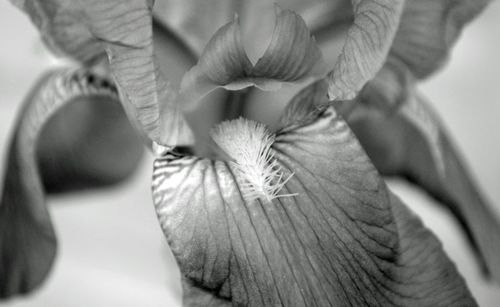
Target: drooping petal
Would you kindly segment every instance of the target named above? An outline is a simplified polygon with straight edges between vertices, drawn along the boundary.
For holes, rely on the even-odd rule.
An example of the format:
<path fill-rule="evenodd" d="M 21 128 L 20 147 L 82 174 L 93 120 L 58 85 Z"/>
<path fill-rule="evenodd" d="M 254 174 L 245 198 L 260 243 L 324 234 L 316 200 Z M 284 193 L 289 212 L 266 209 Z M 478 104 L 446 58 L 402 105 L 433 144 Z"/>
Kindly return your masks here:
<path fill-rule="evenodd" d="M 271 201 L 261 198 L 250 201 L 244 195 L 244 183 L 234 162 L 216 161 L 171 153 L 154 162 L 153 187 L 153 198 L 161 226 L 186 279 L 184 283 L 190 297 L 186 297 L 186 302 L 202 302 L 213 305 L 217 303 L 254 306 L 280 305 L 289 306 L 317 305 L 322 306 L 396 306 L 475 305 L 462 279 L 444 253 L 438 240 L 389 191 L 344 121 L 338 117 L 332 108 L 323 108 L 279 132 L 271 149 L 286 181 L 281 193 L 296 196 L 278 197 Z"/>
<path fill-rule="evenodd" d="M 101 103 L 118 102 L 117 92 L 109 82 L 85 70 L 70 70 L 65 69 L 52 72 L 43 78 L 28 97 L 16 126 L 8 155 L 3 189 L 1 193 L 0 213 L 0 297 L 3 298 L 31 291 L 43 281 L 51 268 L 56 252 L 56 239 L 45 201 L 44 180 L 59 179 L 69 168 L 53 169 L 42 160 L 42 170 L 50 170 L 50 174 L 41 174 L 37 164 L 38 160 L 37 153 L 46 153 L 46 148 L 37 146 L 40 134 L 49 133 L 55 128 L 49 126 L 49 131 L 42 131 L 49 118 L 64 106 L 71 102 L 85 103 L 95 98 Z M 54 141 L 51 154 L 60 159 L 58 163 L 68 163 L 75 167 L 74 178 L 65 178 L 65 180 L 74 180 L 74 183 L 100 185 L 98 181 L 88 182 L 93 180 L 85 177 L 90 174 L 108 176 L 102 179 L 116 180 L 122 170 L 108 168 L 125 165 L 128 170 L 137 159 L 126 154 L 111 159 L 119 160 L 126 159 L 126 162 L 114 162 L 110 165 L 101 165 L 106 161 L 96 161 L 102 157 L 99 152 L 100 146 L 91 150 L 86 148 L 85 139 L 80 139 L 77 156 L 64 156 L 64 147 L 60 147 L 62 140 Z M 124 136 L 128 139 L 123 144 L 138 143 L 138 138 L 132 134 Z M 113 138 L 111 143 L 103 146 L 120 145 L 120 138 Z M 108 131 L 100 131 L 102 139 L 108 135 Z M 123 133 L 131 132 L 130 127 L 124 126 Z M 81 154 L 88 154 L 80 161 L 75 161 Z M 67 186 L 54 187 L 63 189 L 75 187 Z M 136 149 L 132 149 L 132 153 L 142 153 Z M 124 151 L 129 149 L 123 146 Z M 74 164 L 81 162 L 79 166 Z"/>
<path fill-rule="evenodd" d="M 484 270 L 498 280 L 500 244 L 494 244 L 500 241 L 500 222 L 482 195 L 464 164 L 460 155 L 438 118 L 422 96 L 415 91 L 412 74 L 401 65 L 391 60 L 363 90 L 357 99 L 357 103 L 347 103 L 338 105 L 336 109 L 343 114 L 374 164 L 383 175 L 402 177 L 418 185 L 444 205 L 449 208 L 464 229 L 472 246 L 476 250 L 480 264 Z M 302 90 L 291 102 L 283 117 L 283 126 L 321 106 L 328 103 L 325 98 L 326 90 L 325 81 L 319 81 Z"/>
<path fill-rule="evenodd" d="M 300 82 L 312 78 L 322 77 L 326 71 L 321 53 L 301 17 L 290 11 L 276 8 L 276 22 L 274 32 L 270 44 L 264 54 L 254 66 L 250 61 L 243 46 L 238 18 L 222 27 L 211 39 L 200 57 L 199 63 L 184 76 L 181 86 L 179 102 L 190 110 L 204 96 L 214 89 L 221 87 L 231 90 L 236 90 L 252 86 L 256 86 L 265 90 L 275 90 L 281 87 L 282 82 Z"/>
<path fill-rule="evenodd" d="M 106 1 L 100 0 L 67 2 L 59 0 L 40 1 L 30 0 L 19 5 L 27 12 L 38 27 L 50 47 L 86 64 L 104 54 L 108 55 L 111 72 L 116 81 L 124 107 L 132 121 L 142 133 L 155 142 L 167 145 L 184 145 L 193 143 L 193 138 L 183 116 L 175 105 L 175 100 L 169 99 L 175 96 L 166 93 L 169 89 L 166 82 L 158 71 L 153 55 L 152 0 L 120 0 Z M 176 128 L 160 132 L 160 121 L 168 121 L 168 126 Z M 162 110 L 162 116 L 160 120 L 160 110 Z"/>
<path fill-rule="evenodd" d="M 348 32 L 345 44 L 342 52 L 329 76 L 329 85 L 328 94 L 330 100 L 349 100 L 354 98 L 368 80 L 372 79 L 378 71 L 383 65 L 392 43 L 395 34 L 398 28 L 400 17 L 405 0 L 385 0 L 381 1 L 367 0 L 352 0 L 354 15 L 353 23 Z"/>
<path fill-rule="evenodd" d="M 359 102 L 355 108 L 346 118 L 378 170 L 385 175 L 403 177 L 421 187 L 451 211 L 464 229 L 472 246 L 476 251 L 480 264 L 487 274 L 500 281 L 500 256 L 500 222 L 480 192 L 453 143 L 438 118 L 421 95 L 415 91 L 413 83 L 404 81 L 394 68 L 385 67 L 373 81 L 369 83 L 360 95 Z"/>

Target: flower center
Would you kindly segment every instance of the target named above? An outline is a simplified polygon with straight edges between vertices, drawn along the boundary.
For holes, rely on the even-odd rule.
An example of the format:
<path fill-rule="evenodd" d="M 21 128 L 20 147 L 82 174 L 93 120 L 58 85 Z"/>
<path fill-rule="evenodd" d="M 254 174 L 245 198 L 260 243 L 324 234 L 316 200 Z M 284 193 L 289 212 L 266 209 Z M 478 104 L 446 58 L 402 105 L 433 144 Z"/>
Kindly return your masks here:
<path fill-rule="evenodd" d="M 276 137 L 267 129 L 265 125 L 251 120 L 245 119 L 241 117 L 235 120 L 227 121 L 221 123 L 212 130 L 211 135 L 216 144 L 233 160 L 229 162 L 235 167 L 241 191 L 245 199 L 249 201 L 257 199 L 269 201 L 277 197 L 292 196 L 297 194 L 278 194 L 285 184 L 293 176 L 293 172 L 285 179 L 283 179 L 284 172 L 275 157 L 271 147 Z"/>

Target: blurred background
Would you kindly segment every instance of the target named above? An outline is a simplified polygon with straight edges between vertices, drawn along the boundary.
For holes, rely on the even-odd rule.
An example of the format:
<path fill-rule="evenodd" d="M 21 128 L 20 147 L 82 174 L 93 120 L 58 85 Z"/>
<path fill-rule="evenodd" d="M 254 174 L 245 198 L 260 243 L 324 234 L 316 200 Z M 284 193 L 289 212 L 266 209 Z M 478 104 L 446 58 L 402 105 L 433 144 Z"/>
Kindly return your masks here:
<path fill-rule="evenodd" d="M 157 222 L 150 195 L 152 157 L 148 156 L 141 163 L 139 171 L 129 180 L 117 187 L 50 198 L 49 203 L 60 245 L 57 260 L 48 280 L 38 291 L 29 296 L 15 299 L 0 304 L 10 307 L 48 306 L 180 306 L 181 293 L 178 270 Z M 439 112 L 467 161 L 471 170 L 487 198 L 500 215 L 500 43 L 498 39 L 500 26 L 500 1 L 493 1 L 486 11 L 468 26 L 454 49 L 450 62 L 444 69 L 421 85 L 421 89 Z M 2 177 L 7 146 L 14 120 L 25 95 L 43 71 L 55 63 L 38 38 L 38 34 L 27 17 L 7 1 L 0 1 L 0 152 Z M 480 306 L 498 306 L 500 301 L 500 285 L 491 284 L 483 279 L 462 234 L 455 221 L 430 198 L 414 187 L 398 181 L 390 181 L 391 188 L 415 211 L 421 216 L 425 224 L 437 234 L 449 255 L 456 263 Z"/>

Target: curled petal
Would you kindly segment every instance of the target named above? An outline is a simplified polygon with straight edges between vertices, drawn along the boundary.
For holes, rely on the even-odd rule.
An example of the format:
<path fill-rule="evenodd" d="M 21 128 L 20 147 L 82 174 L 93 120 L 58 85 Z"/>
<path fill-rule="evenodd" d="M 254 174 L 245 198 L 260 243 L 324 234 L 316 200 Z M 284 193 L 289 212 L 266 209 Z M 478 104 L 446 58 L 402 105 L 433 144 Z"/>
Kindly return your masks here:
<path fill-rule="evenodd" d="M 89 98 L 100 98 L 101 103 L 107 100 L 118 102 L 117 90 L 106 80 L 84 70 L 58 70 L 50 73 L 36 86 L 28 98 L 16 127 L 8 155 L 6 175 L 0 205 L 0 297 L 4 298 L 32 290 L 42 282 L 51 268 L 56 252 L 56 239 L 45 201 L 44 180 L 52 180 L 62 174 L 53 169 L 45 178 L 40 172 L 37 162 L 37 148 L 39 137 L 49 118 L 64 106 L 71 102 L 87 103 Z M 86 174 L 101 170 L 112 177 L 120 170 L 107 171 L 106 166 L 99 165 L 104 161 L 89 161 L 85 159 L 99 159 L 99 154 L 83 158 L 76 174 L 75 183 L 88 184 Z M 73 156 L 59 157 L 64 162 L 75 163 Z M 92 152 L 86 151 L 85 146 L 79 145 L 87 154 L 96 154 L 97 150 Z M 58 146 L 51 149 L 57 152 L 63 148 Z M 133 134 L 125 137 L 138 140 Z M 47 165 L 42 162 L 42 170 L 47 169 Z M 102 136 L 107 135 L 108 131 L 102 131 Z M 38 152 L 45 153 L 44 146 Z M 132 131 L 125 126 L 125 132 Z M 124 155 L 116 160 L 130 156 Z M 128 158 L 127 163 L 134 164 Z M 85 167 L 92 167 L 89 172 Z M 113 166 L 117 166 L 121 163 L 114 163 Z M 114 144 L 119 145 L 115 139 Z M 72 187 L 64 186 L 63 189 Z"/>
<path fill-rule="evenodd" d="M 276 8 L 276 22 L 274 32 L 270 44 L 264 54 L 254 66 L 250 61 L 243 46 L 238 18 L 224 26 L 212 37 L 201 56 L 198 64 L 189 71 L 184 77 L 181 86 L 179 102 L 187 108 L 192 108 L 201 98 L 216 88 L 221 87 L 231 90 L 236 90 L 252 86 L 256 86 L 265 90 L 275 90 L 280 88 L 283 82 L 298 82 L 323 76 L 325 67 L 321 53 L 301 17 L 290 11 Z"/>
<path fill-rule="evenodd" d="M 289 177 L 282 188 L 282 193 L 295 196 L 279 197 L 269 201 L 264 198 L 249 200 L 244 196 L 244 182 L 232 162 L 216 161 L 171 153 L 154 162 L 153 197 L 160 224 L 185 277 L 186 301 L 214 304 L 260 306 L 276 305 L 291 306 L 325 306 L 380 305 L 385 306 L 426 305 L 476 305 L 454 266 L 444 253 L 439 242 L 401 202 L 388 191 L 384 183 L 344 121 L 340 119 L 332 108 L 321 108 L 305 118 L 278 131 L 271 151 L 285 178 Z"/>
<path fill-rule="evenodd" d="M 403 8 L 404 0 L 352 0 L 354 15 L 353 23 L 347 34 L 347 38 L 343 50 L 336 63 L 334 68 L 329 75 L 329 85 L 328 94 L 330 100 L 349 100 L 354 98 L 368 80 L 372 79 L 384 63 L 392 43 L 395 34 L 398 28 L 401 13 Z"/>

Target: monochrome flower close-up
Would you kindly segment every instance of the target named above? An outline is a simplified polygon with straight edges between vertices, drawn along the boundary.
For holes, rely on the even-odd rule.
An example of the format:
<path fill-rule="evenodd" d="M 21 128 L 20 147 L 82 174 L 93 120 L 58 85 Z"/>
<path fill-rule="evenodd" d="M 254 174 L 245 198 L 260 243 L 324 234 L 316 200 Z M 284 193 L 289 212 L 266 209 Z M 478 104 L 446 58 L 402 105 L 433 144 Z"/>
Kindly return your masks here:
<path fill-rule="evenodd" d="M 175 304 L 188 306 L 476 306 L 495 302 L 482 288 L 497 294 L 500 280 L 500 206 L 489 200 L 492 192 L 474 177 L 463 154 L 437 111 L 442 108 L 425 94 L 436 73 L 453 65 L 452 52 L 467 25 L 489 9 L 499 9 L 487 0 L 249 0 L 47 0 L 11 0 L 12 10 L 26 15 L 43 43 L 36 46 L 55 56 L 32 84 L 22 103 L 16 102 L 9 139 L 6 143 L 0 209 L 0 303 L 14 303 L 26 296 L 26 306 L 44 305 L 35 299 L 62 270 L 59 241 L 67 245 L 66 234 L 51 215 L 61 209 L 50 204 L 54 198 L 71 203 L 75 195 L 99 195 L 99 202 L 112 203 L 105 190 L 121 193 L 120 187 L 132 180 L 150 191 L 137 194 L 141 202 L 122 196 L 123 207 L 111 210 L 99 204 L 85 220 L 98 234 L 86 245 L 74 241 L 74 255 L 101 245 L 112 251 L 114 244 L 99 244 L 101 234 L 116 231 L 133 251 L 134 237 L 145 246 L 162 236 L 169 250 L 153 256 L 173 267 L 169 284 L 147 282 L 140 300 L 131 305 L 153 305 L 148 287 L 178 293 Z M 432 223 L 435 217 L 418 213 L 398 185 L 425 195 L 429 206 L 450 214 L 483 288 L 475 286 Z M 64 289 L 59 289 L 44 304 L 57 305 L 90 305 L 72 298 L 65 299 Z M 143 223 L 140 216 L 127 218 L 127 204 L 145 209 L 152 218 Z M 484 129 L 479 132 L 495 149 L 498 130 Z M 123 278 L 116 277 L 108 283 L 137 282 L 122 264 Z M 123 304 L 124 299 L 106 303 L 95 295 L 92 305 Z M 98 225 L 109 210 L 110 221 L 101 231 Z M 464 114 L 463 131 L 469 130 L 471 114 Z M 482 88 L 472 95 L 478 100 L 489 92 Z M 150 275 L 160 274 L 152 259 Z M 61 205 L 68 214 L 78 206 Z M 69 283 L 80 279 L 77 273 L 68 277 Z M 488 167 L 500 170 L 499 162 Z M 160 306 L 175 303 L 154 301 Z M 499 78 L 485 75 L 492 83 Z M 447 87 L 446 96 L 456 89 Z"/>

